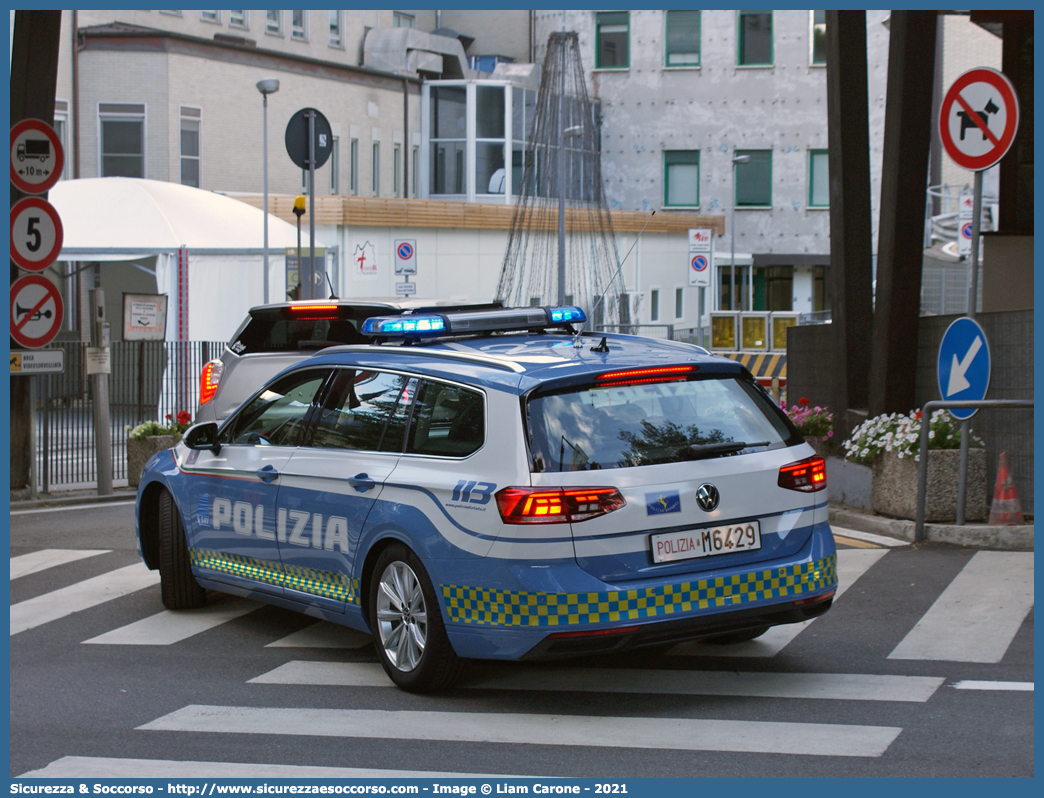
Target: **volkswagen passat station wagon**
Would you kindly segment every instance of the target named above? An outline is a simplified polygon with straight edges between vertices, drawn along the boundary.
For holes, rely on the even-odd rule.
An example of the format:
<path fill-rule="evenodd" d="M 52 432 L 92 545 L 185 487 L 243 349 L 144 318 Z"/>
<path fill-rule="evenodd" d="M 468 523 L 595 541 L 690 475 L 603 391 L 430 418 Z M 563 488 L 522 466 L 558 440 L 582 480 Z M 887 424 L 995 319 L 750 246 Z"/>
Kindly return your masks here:
<path fill-rule="evenodd" d="M 685 343 L 585 332 L 581 309 L 536 307 L 373 317 L 361 326 L 374 344 L 331 347 L 275 376 L 224 421 L 194 425 L 176 447 L 152 457 L 140 482 L 136 511 L 139 548 L 147 567 L 160 570 L 163 603 L 173 610 L 204 605 L 208 589 L 250 597 L 369 633 L 388 677 L 405 690 L 424 692 L 453 685 L 469 659 L 535 659 L 587 655 L 702 638 L 728 643 L 754 639 L 773 625 L 800 622 L 827 611 L 837 586 L 835 545 L 828 522 L 825 465 L 744 366 Z"/>

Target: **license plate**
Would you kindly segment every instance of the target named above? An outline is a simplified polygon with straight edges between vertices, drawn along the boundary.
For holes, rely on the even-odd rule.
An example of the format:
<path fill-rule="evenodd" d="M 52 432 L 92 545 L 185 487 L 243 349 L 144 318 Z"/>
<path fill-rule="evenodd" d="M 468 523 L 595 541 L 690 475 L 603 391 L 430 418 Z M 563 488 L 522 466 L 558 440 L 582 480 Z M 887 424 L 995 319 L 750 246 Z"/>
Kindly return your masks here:
<path fill-rule="evenodd" d="M 758 521 L 750 521 L 737 524 L 652 535 L 651 542 L 653 561 L 659 563 L 704 557 L 746 551 L 761 549 L 760 526 Z"/>

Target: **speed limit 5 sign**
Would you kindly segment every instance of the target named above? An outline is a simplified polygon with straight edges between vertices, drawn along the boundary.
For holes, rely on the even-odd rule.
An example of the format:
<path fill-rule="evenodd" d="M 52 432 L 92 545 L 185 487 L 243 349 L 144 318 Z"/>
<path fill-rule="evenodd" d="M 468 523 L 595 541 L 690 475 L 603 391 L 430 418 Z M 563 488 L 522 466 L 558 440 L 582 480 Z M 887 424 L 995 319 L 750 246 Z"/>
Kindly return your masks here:
<path fill-rule="evenodd" d="M 45 200 L 35 197 L 21 199 L 12 208 L 10 214 L 10 251 L 11 257 L 19 267 L 29 271 L 39 272 L 44 270 L 56 260 L 61 250 L 63 241 L 63 228 L 58 214 L 54 207 Z"/>

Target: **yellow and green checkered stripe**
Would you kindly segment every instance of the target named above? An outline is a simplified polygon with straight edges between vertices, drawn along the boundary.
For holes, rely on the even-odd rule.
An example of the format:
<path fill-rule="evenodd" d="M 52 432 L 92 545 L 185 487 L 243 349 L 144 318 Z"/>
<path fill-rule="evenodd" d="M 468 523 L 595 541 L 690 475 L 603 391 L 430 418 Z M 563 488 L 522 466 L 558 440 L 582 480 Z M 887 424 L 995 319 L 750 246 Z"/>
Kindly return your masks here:
<path fill-rule="evenodd" d="M 544 627 L 599 623 L 653 618 L 706 609 L 737 606 L 750 602 L 806 594 L 836 585 L 836 553 L 821 560 L 789 567 L 748 572 L 730 576 L 634 590 L 571 594 L 503 591 L 444 584 L 442 592 L 451 620 L 455 622 L 510 626 Z"/>
<path fill-rule="evenodd" d="M 202 549 L 190 548 L 191 564 L 195 566 L 269 584 L 282 586 L 331 599 L 340 600 L 355 604 L 360 604 L 360 585 L 358 579 L 350 578 L 343 574 L 285 565 L 232 554 Z"/>

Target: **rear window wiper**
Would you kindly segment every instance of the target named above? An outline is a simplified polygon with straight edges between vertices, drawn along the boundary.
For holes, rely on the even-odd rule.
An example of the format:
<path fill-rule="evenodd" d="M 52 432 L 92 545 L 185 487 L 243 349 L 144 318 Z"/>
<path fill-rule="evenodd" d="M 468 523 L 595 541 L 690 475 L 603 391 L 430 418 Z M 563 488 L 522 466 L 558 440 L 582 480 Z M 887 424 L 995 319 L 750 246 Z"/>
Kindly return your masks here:
<path fill-rule="evenodd" d="M 769 441 L 757 442 L 731 441 L 707 444 L 691 444 L 687 447 L 692 459 L 704 459 L 736 453 L 744 449 L 749 448 L 769 445 Z"/>

